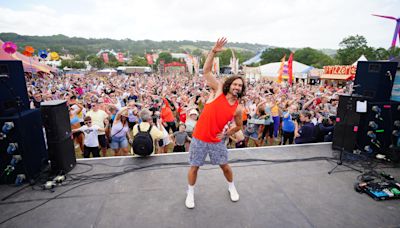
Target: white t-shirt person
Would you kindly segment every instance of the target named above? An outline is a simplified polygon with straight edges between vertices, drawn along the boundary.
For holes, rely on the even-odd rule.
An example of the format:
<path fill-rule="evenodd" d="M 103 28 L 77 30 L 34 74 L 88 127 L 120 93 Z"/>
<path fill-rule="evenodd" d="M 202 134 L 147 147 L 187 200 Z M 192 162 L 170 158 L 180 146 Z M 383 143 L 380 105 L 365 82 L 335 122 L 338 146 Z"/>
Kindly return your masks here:
<path fill-rule="evenodd" d="M 85 137 L 84 138 L 84 145 L 88 147 L 97 147 L 99 146 L 98 135 L 99 129 L 101 129 L 99 126 L 95 125 L 89 126 L 85 125 L 75 130 L 83 132 Z"/>

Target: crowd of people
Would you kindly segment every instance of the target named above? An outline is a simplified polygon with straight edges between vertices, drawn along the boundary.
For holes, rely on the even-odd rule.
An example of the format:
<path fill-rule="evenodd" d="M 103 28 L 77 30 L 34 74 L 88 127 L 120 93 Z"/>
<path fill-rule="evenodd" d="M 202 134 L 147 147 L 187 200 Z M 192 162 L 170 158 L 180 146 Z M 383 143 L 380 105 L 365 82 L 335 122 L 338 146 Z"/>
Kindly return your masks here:
<path fill-rule="evenodd" d="M 140 126 L 141 131 L 151 130 L 151 135 L 154 142 L 154 153 L 182 152 L 188 151 L 193 131 L 206 102 L 209 98 L 210 90 L 202 76 L 195 76 L 187 74 L 167 75 L 151 74 L 106 76 L 93 73 L 83 75 L 37 76 L 26 76 L 28 93 L 31 99 L 31 108 L 39 108 L 42 101 L 51 100 L 66 100 L 69 106 L 71 127 L 76 145 L 84 157 L 111 156 L 128 155 L 132 153 L 131 146 L 134 137 L 138 132 L 136 125 Z M 339 95 L 349 93 L 349 86 L 311 85 L 301 82 L 289 86 L 286 82 L 280 83 L 271 80 L 262 79 L 255 82 L 246 82 L 246 93 L 239 101 L 244 108 L 242 119 L 243 123 L 242 129 L 225 140 L 229 148 L 301 143 L 323 142 L 332 140 Z M 233 120 L 227 124 L 226 129 L 235 124 Z M 222 76 L 217 79 L 222 81 L 226 78 Z"/>

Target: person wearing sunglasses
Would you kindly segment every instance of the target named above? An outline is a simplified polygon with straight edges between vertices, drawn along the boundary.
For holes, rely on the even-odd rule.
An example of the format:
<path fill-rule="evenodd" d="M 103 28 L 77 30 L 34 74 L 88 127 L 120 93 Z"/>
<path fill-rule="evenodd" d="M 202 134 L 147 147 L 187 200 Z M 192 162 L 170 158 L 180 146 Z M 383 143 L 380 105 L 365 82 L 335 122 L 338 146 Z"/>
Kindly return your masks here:
<path fill-rule="evenodd" d="M 81 127 L 77 129 L 73 129 L 72 132 L 73 133 L 79 132 L 83 132 L 84 136 L 84 149 L 83 154 L 84 158 L 90 158 L 90 153 L 94 157 L 100 157 L 99 148 L 99 142 L 98 138 L 99 132 L 104 133 L 106 128 L 108 127 L 108 120 L 104 121 L 106 122 L 106 126 L 104 128 L 100 128 L 97 124 L 92 124 L 92 119 L 89 115 L 84 118 L 84 125 Z"/>

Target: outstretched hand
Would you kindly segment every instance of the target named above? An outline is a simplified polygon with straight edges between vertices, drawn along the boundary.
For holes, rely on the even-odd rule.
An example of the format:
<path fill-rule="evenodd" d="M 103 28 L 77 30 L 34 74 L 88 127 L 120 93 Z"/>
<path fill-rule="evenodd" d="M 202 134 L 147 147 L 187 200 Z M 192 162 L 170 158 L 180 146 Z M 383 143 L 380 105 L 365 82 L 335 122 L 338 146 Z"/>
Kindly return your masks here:
<path fill-rule="evenodd" d="M 212 50 L 215 54 L 216 53 L 220 52 L 224 50 L 223 48 L 224 46 L 227 42 L 227 38 L 223 37 L 221 38 L 219 38 L 215 44 Z"/>

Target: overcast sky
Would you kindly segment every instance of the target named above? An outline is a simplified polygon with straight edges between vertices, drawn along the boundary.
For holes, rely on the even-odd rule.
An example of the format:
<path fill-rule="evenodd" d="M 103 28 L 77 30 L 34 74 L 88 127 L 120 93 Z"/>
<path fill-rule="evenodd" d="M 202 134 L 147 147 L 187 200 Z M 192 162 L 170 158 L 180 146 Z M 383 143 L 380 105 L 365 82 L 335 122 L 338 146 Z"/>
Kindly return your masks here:
<path fill-rule="evenodd" d="M 135 40 L 149 39 L 154 40 L 201 40 L 214 41 L 221 36 L 227 36 L 229 41 L 257 43 L 283 47 L 295 47 L 332 48 L 337 49 L 340 41 L 347 36 L 359 34 L 366 38 L 370 46 L 389 48 L 395 28 L 395 21 L 375 17 L 370 14 L 380 14 L 400 17 L 400 0 L 281 0 L 277 1 L 259 0 L 122 0 L 62 0 L 0 0 L 0 32 L 13 32 L 25 35 L 48 35 L 61 34 L 89 38 L 103 38 L 122 39 L 129 38 Z"/>

